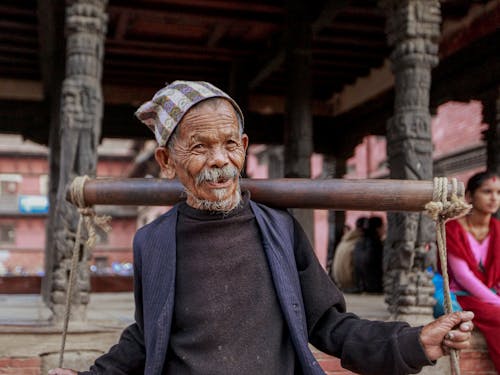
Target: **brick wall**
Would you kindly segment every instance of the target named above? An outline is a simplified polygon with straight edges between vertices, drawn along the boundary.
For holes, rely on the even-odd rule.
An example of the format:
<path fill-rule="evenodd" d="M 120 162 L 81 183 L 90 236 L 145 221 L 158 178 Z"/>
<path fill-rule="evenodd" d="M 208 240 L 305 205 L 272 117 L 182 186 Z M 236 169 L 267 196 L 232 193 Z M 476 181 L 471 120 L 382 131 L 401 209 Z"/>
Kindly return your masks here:
<path fill-rule="evenodd" d="M 487 346 L 484 337 L 480 331 L 474 330 L 472 337 L 472 349 L 462 351 L 460 355 L 460 359 L 461 375 L 497 375 L 497 373 L 492 362 L 489 357 Z"/>
<path fill-rule="evenodd" d="M 311 348 L 314 355 L 321 367 L 327 375 L 350 375 L 356 373 L 347 370 L 342 367 L 338 358 L 333 357 L 321 352 L 314 348 Z"/>
<path fill-rule="evenodd" d="M 438 158 L 444 155 L 475 146 L 484 144 L 481 133 L 487 126 L 482 121 L 482 104 L 477 101 L 472 101 L 468 103 L 454 102 L 448 102 L 438 107 L 437 115 L 432 120 L 432 137 L 434 148 L 433 158 Z"/>
<path fill-rule="evenodd" d="M 0 358 L 0 375 L 41 375 L 41 361 L 39 357 L 24 357 L 20 358 L 14 357 L 10 357 L 6 358 Z"/>

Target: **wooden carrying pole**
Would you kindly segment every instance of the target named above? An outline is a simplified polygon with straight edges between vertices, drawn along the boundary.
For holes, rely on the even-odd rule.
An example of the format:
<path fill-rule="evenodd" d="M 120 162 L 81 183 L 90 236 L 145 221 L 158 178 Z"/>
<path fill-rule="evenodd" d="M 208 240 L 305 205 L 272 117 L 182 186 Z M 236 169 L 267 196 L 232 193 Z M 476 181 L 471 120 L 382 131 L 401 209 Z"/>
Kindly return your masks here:
<path fill-rule="evenodd" d="M 358 180 L 336 179 L 241 179 L 242 190 L 249 190 L 253 200 L 273 207 L 290 208 L 305 208 L 351 210 L 386 211 L 423 211 L 426 204 L 433 200 L 433 181 L 408 180 L 370 179 Z M 162 206 L 173 205 L 184 198 L 183 187 L 179 182 L 165 179 L 147 178 L 136 178 L 132 179 L 88 179 L 83 186 L 83 198 L 86 206 L 99 205 L 129 205 Z M 457 197 L 464 197 L 464 184 L 458 183 Z M 447 191 L 452 191 L 451 183 Z M 67 198 L 71 201 L 69 192 Z"/>

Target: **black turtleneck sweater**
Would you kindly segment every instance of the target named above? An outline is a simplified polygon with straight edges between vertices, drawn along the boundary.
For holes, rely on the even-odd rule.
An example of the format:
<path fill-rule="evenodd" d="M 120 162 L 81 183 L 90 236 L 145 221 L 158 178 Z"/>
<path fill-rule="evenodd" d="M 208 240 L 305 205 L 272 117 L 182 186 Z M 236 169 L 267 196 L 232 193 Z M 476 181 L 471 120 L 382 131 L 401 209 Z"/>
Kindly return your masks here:
<path fill-rule="evenodd" d="M 206 374 L 295 375 L 295 354 L 273 285 L 256 220 L 248 202 L 249 195 L 244 193 L 242 204 L 228 214 L 217 213 L 193 209 L 185 203 L 180 206 L 177 227 L 177 266 L 174 314 L 168 354 L 164 374 Z"/>

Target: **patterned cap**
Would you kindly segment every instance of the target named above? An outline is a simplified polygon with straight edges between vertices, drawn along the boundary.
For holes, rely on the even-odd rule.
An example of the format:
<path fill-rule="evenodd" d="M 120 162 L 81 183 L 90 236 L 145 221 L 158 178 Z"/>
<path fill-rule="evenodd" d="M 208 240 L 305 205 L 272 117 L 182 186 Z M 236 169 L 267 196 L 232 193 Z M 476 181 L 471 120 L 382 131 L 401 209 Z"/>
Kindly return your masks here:
<path fill-rule="evenodd" d="M 221 90 L 207 82 L 199 81 L 174 81 L 157 92 L 151 100 L 141 105 L 135 113 L 136 117 L 154 132 L 156 140 L 160 146 L 165 146 L 175 129 L 189 109 L 198 103 L 206 99 L 218 97 L 227 99 L 234 107 L 243 122 L 243 115 L 241 110 L 237 104 L 231 97 Z"/>

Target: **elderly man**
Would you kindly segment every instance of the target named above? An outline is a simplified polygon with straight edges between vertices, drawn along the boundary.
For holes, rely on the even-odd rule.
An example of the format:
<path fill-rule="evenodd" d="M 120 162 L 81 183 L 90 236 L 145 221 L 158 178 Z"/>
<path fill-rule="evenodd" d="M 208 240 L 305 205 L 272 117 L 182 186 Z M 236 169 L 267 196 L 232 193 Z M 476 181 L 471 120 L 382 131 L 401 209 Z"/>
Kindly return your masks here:
<path fill-rule="evenodd" d="M 138 230 L 134 240 L 134 250 L 136 321 L 124 331 L 118 344 L 98 359 L 86 374 L 232 374 L 265 375 L 324 374 L 309 348 L 308 342 L 325 352 L 341 358 L 343 366 L 361 374 L 401 374 L 414 373 L 444 355 L 451 348 L 461 349 L 469 347 L 473 313 L 461 312 L 445 316 L 423 327 L 412 327 L 402 322 L 371 322 L 346 312 L 344 298 L 321 267 L 301 227 L 286 211 L 272 209 L 252 201 L 248 192 L 240 192 L 239 176 L 244 164 L 248 138 L 243 132 L 243 118 L 240 107 L 226 94 L 207 82 L 175 81 L 162 89 L 137 111 L 137 116 L 154 131 L 159 145 L 155 152 L 155 157 L 167 179 L 178 178 L 185 188 L 187 199 L 151 223 Z M 54 369 L 49 374 L 76 374 L 72 369 Z"/>

